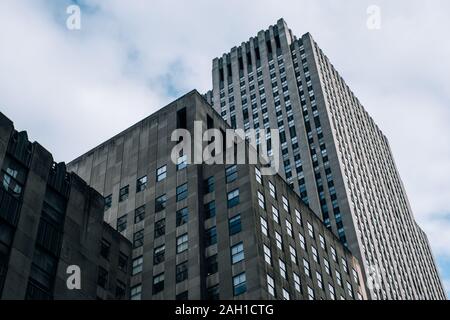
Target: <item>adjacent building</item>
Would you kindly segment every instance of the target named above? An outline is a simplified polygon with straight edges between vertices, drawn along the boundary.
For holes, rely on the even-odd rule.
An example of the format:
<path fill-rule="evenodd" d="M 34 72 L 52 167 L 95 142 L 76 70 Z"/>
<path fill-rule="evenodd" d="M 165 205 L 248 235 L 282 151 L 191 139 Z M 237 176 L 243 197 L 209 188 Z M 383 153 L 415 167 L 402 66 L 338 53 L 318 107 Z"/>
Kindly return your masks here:
<path fill-rule="evenodd" d="M 215 128 L 224 133 L 229 127 L 197 91 L 192 91 L 121 133 L 71 162 L 68 167 L 105 197 L 105 220 L 133 243 L 132 262 L 131 299 L 350 299 L 367 299 L 366 290 L 358 261 L 333 233 L 326 229 L 322 222 L 301 200 L 278 175 L 263 177 L 258 164 L 193 164 L 191 155 L 186 152 L 178 153 L 176 162 L 171 160 L 171 153 L 178 141 L 172 141 L 171 136 L 176 129 L 185 129 L 194 137 L 196 133 L 195 122 L 200 123 L 202 131 Z M 197 143 L 193 138 L 191 142 L 193 152 L 205 149 L 209 142 Z M 247 158 L 251 148 L 241 139 L 240 145 L 244 144 Z M 224 152 L 216 150 L 217 157 Z"/>
<path fill-rule="evenodd" d="M 213 90 L 204 95 L 213 107 L 232 127 L 246 130 L 255 129 L 259 131 L 259 142 L 267 141 L 269 155 L 274 155 L 271 144 L 270 128 L 278 128 L 281 145 L 279 149 L 281 167 L 280 174 L 300 197 L 323 221 L 327 228 L 335 233 L 340 239 L 362 263 L 366 279 L 371 285 L 371 297 L 375 299 L 445 299 L 445 293 L 429 245 L 423 232 L 416 224 L 387 139 L 308 32 L 298 39 L 281 19 L 278 23 L 212 61 Z"/>
<path fill-rule="evenodd" d="M 73 173 L 67 173 L 65 163 L 55 163 L 50 153 L 37 143 L 28 141 L 27 132 L 19 132 L 15 130 L 12 122 L 0 112 L 0 166 L 1 170 L 0 205 L 0 299 L 14 300 L 33 299 L 39 300 L 60 299 L 127 299 L 129 295 L 129 286 L 131 266 L 131 243 L 103 221 L 104 198 Z M 68 279 L 72 275 L 76 277 Z"/>

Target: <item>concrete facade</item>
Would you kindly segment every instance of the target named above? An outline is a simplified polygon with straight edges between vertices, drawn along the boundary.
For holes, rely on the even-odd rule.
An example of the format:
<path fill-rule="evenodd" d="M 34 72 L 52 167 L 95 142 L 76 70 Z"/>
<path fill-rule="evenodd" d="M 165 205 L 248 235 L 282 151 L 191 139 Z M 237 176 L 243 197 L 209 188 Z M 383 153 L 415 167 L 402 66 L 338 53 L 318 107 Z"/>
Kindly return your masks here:
<path fill-rule="evenodd" d="M 363 264 L 366 281 L 376 284 L 370 294 L 373 299 L 446 299 L 445 293 L 428 243 L 422 231 L 417 227 L 402 183 L 386 138 L 309 34 L 296 38 L 282 19 L 274 25 L 213 61 L 213 92 L 206 95 L 216 110 L 231 126 L 247 130 L 254 128 L 260 131 L 260 140 L 271 140 L 268 129 L 279 128 L 281 141 L 280 160 L 283 165 L 279 173 L 322 220 L 329 230 L 333 231 Z"/>
<path fill-rule="evenodd" d="M 43 300 L 54 299 L 127 299 L 129 292 L 131 243 L 103 221 L 104 200 L 102 196 L 73 173 L 67 173 L 65 163 L 55 163 L 50 153 L 37 143 L 28 141 L 27 132 L 19 132 L 15 130 L 12 122 L 0 112 L 0 161 L 2 185 L 0 192 L 0 299 L 16 300 L 31 299 Z M 67 274 L 68 266 L 79 266 L 81 273 L 81 289 L 69 290 L 67 281 L 72 272 Z M 107 281 L 99 285 L 99 271 L 101 267 L 108 273 L 102 276 Z M 110 260 L 106 259 L 106 249 L 102 249 L 102 243 L 109 246 Z M 119 268 L 119 252 L 123 253 Z"/>

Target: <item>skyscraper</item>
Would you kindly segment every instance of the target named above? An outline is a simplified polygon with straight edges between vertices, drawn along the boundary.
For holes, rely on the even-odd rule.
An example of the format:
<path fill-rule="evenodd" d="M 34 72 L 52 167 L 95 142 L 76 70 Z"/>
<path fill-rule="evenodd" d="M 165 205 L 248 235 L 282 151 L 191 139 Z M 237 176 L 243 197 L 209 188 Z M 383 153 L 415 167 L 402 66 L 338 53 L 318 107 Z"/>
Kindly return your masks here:
<path fill-rule="evenodd" d="M 361 269 L 357 260 L 333 233 L 329 231 L 280 176 L 262 176 L 258 164 L 219 164 L 192 163 L 192 155 L 184 150 L 173 162 L 171 155 L 176 144 L 171 135 L 178 130 L 186 130 L 193 136 L 198 134 L 196 127 L 200 124 L 201 132 L 213 128 L 225 133 L 229 127 L 196 90 L 192 91 L 136 124 L 71 162 L 68 166 L 105 197 L 105 220 L 133 242 L 131 299 L 314 299 L 363 299 L 367 297 Z M 211 143 L 200 138 L 200 142 L 193 140 L 188 143 L 194 152 L 203 150 Z M 224 155 L 222 150 L 216 150 L 216 156 Z M 246 157 L 250 150 L 245 143 Z"/>
<path fill-rule="evenodd" d="M 280 159 L 282 166 L 279 173 L 322 220 L 359 259 L 364 267 L 366 279 L 371 290 L 371 297 L 377 299 L 445 299 L 445 293 L 426 236 L 416 224 L 387 139 L 308 32 L 300 38 L 295 37 L 282 18 L 274 25 L 213 61 L 213 90 L 205 95 L 217 111 L 231 126 L 249 131 L 252 127 L 259 130 L 259 141 L 267 141 L 269 156 L 273 153 L 269 128 L 278 128 L 281 142 Z"/>

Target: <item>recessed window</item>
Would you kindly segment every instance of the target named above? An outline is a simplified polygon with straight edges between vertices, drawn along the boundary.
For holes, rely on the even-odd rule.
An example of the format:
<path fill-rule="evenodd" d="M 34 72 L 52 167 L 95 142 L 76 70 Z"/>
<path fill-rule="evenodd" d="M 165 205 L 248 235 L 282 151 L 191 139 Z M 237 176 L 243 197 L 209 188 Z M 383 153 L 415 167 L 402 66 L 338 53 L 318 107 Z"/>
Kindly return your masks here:
<path fill-rule="evenodd" d="M 130 293 L 130 299 L 133 300 L 141 300 L 142 289 L 142 285 L 139 284 L 131 288 Z"/>
<path fill-rule="evenodd" d="M 177 254 L 186 251 L 188 248 L 188 235 L 187 233 L 183 235 L 178 237 L 176 241 L 177 247 Z"/>
<path fill-rule="evenodd" d="M 204 180 L 204 193 L 206 194 L 214 192 L 215 188 L 215 181 L 214 176 L 212 176 Z"/>
<path fill-rule="evenodd" d="M 283 242 L 281 234 L 277 232 L 275 232 L 275 234 L 276 244 L 279 250 L 283 251 Z"/>
<path fill-rule="evenodd" d="M 118 265 L 119 270 L 126 272 L 128 268 L 128 256 L 121 252 L 119 252 Z"/>
<path fill-rule="evenodd" d="M 117 219 L 117 231 L 119 232 L 123 232 L 127 227 L 127 216 L 126 214 Z"/>
<path fill-rule="evenodd" d="M 287 290 L 283 288 L 282 291 L 283 295 L 283 299 L 286 300 L 290 300 L 290 296 L 288 291 Z"/>
<path fill-rule="evenodd" d="M 307 288 L 308 292 L 308 296 L 309 300 L 314 300 L 315 298 L 314 290 L 310 287 L 308 286 Z"/>
<path fill-rule="evenodd" d="M 335 292 L 334 288 L 330 283 L 329 285 L 329 292 L 330 298 L 331 300 L 335 300 Z"/>
<path fill-rule="evenodd" d="M 233 165 L 228 167 L 227 167 L 225 172 L 226 176 L 226 183 L 230 183 L 236 180 L 237 178 L 237 165 Z"/>
<path fill-rule="evenodd" d="M 101 267 L 99 267 L 98 272 L 98 277 L 97 282 L 99 286 L 105 289 L 107 285 L 108 281 L 108 271 L 105 269 Z"/>
<path fill-rule="evenodd" d="M 267 264 L 272 265 L 271 252 L 270 248 L 266 245 L 264 243 L 263 248 L 265 261 Z"/>
<path fill-rule="evenodd" d="M 217 243 L 217 232 L 216 227 L 213 227 L 205 231 L 205 246 L 207 247 L 213 245 Z"/>
<path fill-rule="evenodd" d="M 164 290 L 164 272 L 153 277 L 153 294 L 156 294 Z"/>
<path fill-rule="evenodd" d="M 165 194 L 164 194 L 155 199 L 155 212 L 159 212 L 165 209 L 166 208 L 166 204 L 167 198 Z"/>
<path fill-rule="evenodd" d="M 144 234 L 144 229 L 137 231 L 133 236 L 133 248 L 137 248 L 143 246 Z"/>
<path fill-rule="evenodd" d="M 165 235 L 165 220 L 163 217 L 163 219 L 156 221 L 154 227 L 154 237 L 155 239 L 160 237 L 164 235 Z"/>
<path fill-rule="evenodd" d="M 286 225 L 287 234 L 291 237 L 293 237 L 292 227 L 292 223 L 291 225 L 290 221 L 287 220 L 285 221 Z"/>
<path fill-rule="evenodd" d="M 188 187 L 187 183 L 186 183 L 182 185 L 177 187 L 176 192 L 176 200 L 177 202 L 183 200 L 187 198 L 188 192 Z"/>
<path fill-rule="evenodd" d="M 290 244 L 289 248 L 291 259 L 291 261 L 295 264 L 297 264 L 297 256 L 295 248 L 291 245 Z"/>
<path fill-rule="evenodd" d="M 255 175 L 256 181 L 260 184 L 262 184 L 262 179 L 261 172 L 256 166 L 255 168 Z"/>
<path fill-rule="evenodd" d="M 165 165 L 157 169 L 156 176 L 156 181 L 159 182 L 165 179 L 167 175 L 167 166 Z"/>
<path fill-rule="evenodd" d="M 242 242 L 232 247 L 231 248 L 231 256 L 232 264 L 235 264 L 243 260 L 244 260 L 244 251 L 243 244 Z"/>
<path fill-rule="evenodd" d="M 115 298 L 121 300 L 119 299 L 123 299 L 125 296 L 126 290 L 126 286 L 122 281 L 118 280 L 116 282 L 116 287 Z"/>
<path fill-rule="evenodd" d="M 289 203 L 287 198 L 283 196 L 282 199 L 283 205 L 283 209 L 287 212 L 289 212 Z"/>
<path fill-rule="evenodd" d="M 144 220 L 145 216 L 145 205 L 136 209 L 135 212 L 134 222 L 137 223 L 138 223 Z"/>
<path fill-rule="evenodd" d="M 181 156 L 177 159 L 177 166 L 176 164 L 177 171 L 179 171 L 186 168 L 187 166 L 187 155 L 185 154 Z"/>
<path fill-rule="evenodd" d="M 278 209 L 273 206 L 272 207 L 272 212 L 273 220 L 278 224 L 280 224 L 279 212 Z"/>
<path fill-rule="evenodd" d="M 296 209 L 295 208 L 295 212 L 296 222 L 299 223 L 297 224 L 301 226 L 303 225 L 301 216 L 300 212 Z"/>
<path fill-rule="evenodd" d="M 270 182 L 269 183 L 269 188 L 270 196 L 276 200 L 277 199 L 276 194 L 276 190 L 275 185 Z"/>
<path fill-rule="evenodd" d="M 229 232 L 230 236 L 238 233 L 241 232 L 241 216 L 239 215 L 237 215 L 229 219 Z"/>
<path fill-rule="evenodd" d="M 138 193 L 146 189 L 147 187 L 148 180 L 147 176 L 144 176 L 137 180 L 136 191 L 136 193 Z"/>
<path fill-rule="evenodd" d="M 337 270 L 335 270 L 336 277 L 336 281 L 339 286 L 341 287 L 343 286 L 340 272 Z"/>
<path fill-rule="evenodd" d="M 287 279 L 286 265 L 285 264 L 283 260 L 279 259 L 279 262 L 280 274 L 282 278 Z"/>
<path fill-rule="evenodd" d="M 318 253 L 316 248 L 313 246 L 311 246 L 311 251 L 313 256 L 313 260 L 317 263 L 319 263 L 318 257 Z"/>
<path fill-rule="evenodd" d="M 141 273 L 143 269 L 143 256 L 136 257 L 138 258 L 133 259 L 132 264 L 132 275 L 135 275 Z"/>
<path fill-rule="evenodd" d="M 242 273 L 234 277 L 233 278 L 233 290 L 234 296 L 238 296 L 246 292 L 247 289 L 246 284 L 246 277 L 245 272 Z"/>
<path fill-rule="evenodd" d="M 209 219 L 215 216 L 216 214 L 216 210 L 215 201 L 212 201 L 204 205 L 204 209 L 205 219 Z"/>
<path fill-rule="evenodd" d="M 209 287 L 207 290 L 207 300 L 218 300 L 220 299 L 219 290 L 219 285 L 214 285 L 216 286 Z"/>
<path fill-rule="evenodd" d="M 189 216 L 188 208 L 186 207 L 182 209 L 181 209 L 176 212 L 176 225 L 177 227 L 185 224 L 188 222 Z"/>
<path fill-rule="evenodd" d="M 119 202 L 122 202 L 128 199 L 129 193 L 129 186 L 124 186 L 126 187 L 121 188 L 119 192 Z"/>
<path fill-rule="evenodd" d="M 236 189 L 228 193 L 227 198 L 227 204 L 228 208 L 230 208 L 234 207 L 239 204 L 239 189 Z"/>
<path fill-rule="evenodd" d="M 299 237 L 300 247 L 304 250 L 306 251 L 306 247 L 305 240 L 304 236 L 300 233 L 299 232 Z"/>
<path fill-rule="evenodd" d="M 302 292 L 301 287 L 300 277 L 295 273 L 293 273 L 294 287 L 296 291 L 300 293 Z"/>
<path fill-rule="evenodd" d="M 275 290 L 275 285 L 274 280 L 271 276 L 267 275 L 267 286 L 268 292 L 271 296 L 276 297 Z"/>
<path fill-rule="evenodd" d="M 108 195 L 108 196 L 104 198 L 104 209 L 105 211 L 109 209 L 110 207 L 111 209 L 112 203 L 112 194 Z"/>
<path fill-rule="evenodd" d="M 317 283 L 319 288 L 323 289 L 323 284 L 322 277 L 320 273 L 316 271 L 316 275 Z"/>
<path fill-rule="evenodd" d="M 188 262 L 186 261 L 182 263 L 177 265 L 176 268 L 176 283 L 179 283 L 184 281 L 188 279 Z"/>
<path fill-rule="evenodd" d="M 160 245 L 162 246 L 157 247 L 154 249 L 153 262 L 154 265 L 157 265 L 163 262 L 164 262 L 165 258 L 165 245 Z"/>
<path fill-rule="evenodd" d="M 268 236 L 268 225 L 266 220 L 262 217 L 260 217 L 261 229 L 262 233 L 266 236 Z"/>
<path fill-rule="evenodd" d="M 100 255 L 104 258 L 108 260 L 109 260 L 110 250 L 111 245 L 107 240 L 103 239 L 102 238 L 101 245 Z"/>
<path fill-rule="evenodd" d="M 314 232 L 313 227 L 308 221 L 307 225 L 308 231 L 309 236 L 314 239 Z"/>
<path fill-rule="evenodd" d="M 311 277 L 310 268 L 309 262 L 305 259 L 303 259 L 304 270 L 305 274 L 309 277 Z"/>
<path fill-rule="evenodd" d="M 218 272 L 218 265 L 217 258 L 217 254 L 206 258 L 206 271 L 208 276 L 214 274 Z"/>
<path fill-rule="evenodd" d="M 176 300 L 188 300 L 188 291 L 185 291 L 176 295 Z"/>

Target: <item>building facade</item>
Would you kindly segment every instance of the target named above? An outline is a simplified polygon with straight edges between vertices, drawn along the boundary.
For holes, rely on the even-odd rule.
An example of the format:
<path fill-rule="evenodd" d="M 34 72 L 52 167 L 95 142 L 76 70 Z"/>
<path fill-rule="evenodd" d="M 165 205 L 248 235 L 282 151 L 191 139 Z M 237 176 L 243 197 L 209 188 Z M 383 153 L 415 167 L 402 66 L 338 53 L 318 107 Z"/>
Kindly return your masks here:
<path fill-rule="evenodd" d="M 213 61 L 213 90 L 205 95 L 214 108 L 232 127 L 259 130 L 259 142 L 267 141 L 268 154 L 272 156 L 270 129 L 278 128 L 281 142 L 280 153 L 281 168 L 279 173 L 308 206 L 321 218 L 328 229 L 334 232 L 362 263 L 366 280 L 370 285 L 370 296 L 375 299 L 446 299 L 445 293 L 426 236 L 416 224 L 387 139 L 316 43 L 308 33 L 297 39 L 281 18 L 278 23 Z"/>
<path fill-rule="evenodd" d="M 34 299 L 38 300 L 59 299 L 127 299 L 129 295 L 129 286 L 131 266 L 131 243 L 103 221 L 104 198 L 73 173 L 67 173 L 65 163 L 55 163 L 50 153 L 37 143 L 28 141 L 27 132 L 19 132 L 15 130 L 12 122 L 0 112 L 0 164 L 2 185 L 0 189 L 0 299 L 12 300 Z M 74 268 L 79 270 L 79 280 L 69 277 L 77 272 Z"/>
<path fill-rule="evenodd" d="M 223 132 L 229 127 L 196 90 L 192 91 L 135 125 L 71 162 L 67 167 L 80 176 L 105 197 L 105 220 L 133 242 L 131 292 L 131 299 L 366 299 L 367 295 L 358 261 L 322 223 L 278 175 L 262 176 L 257 165 L 191 164 L 192 156 L 186 152 L 181 153 L 175 162 L 171 160 L 171 153 L 177 142 L 170 139 L 175 129 L 186 129 L 193 137 L 196 133 L 195 122 L 200 123 L 202 130 L 215 128 Z M 192 150 L 204 150 L 208 143 L 191 140 Z M 248 158 L 249 146 L 241 140 L 244 145 Z"/>

